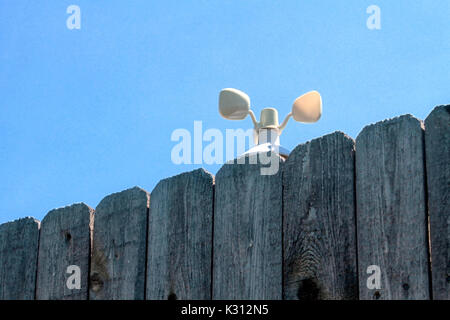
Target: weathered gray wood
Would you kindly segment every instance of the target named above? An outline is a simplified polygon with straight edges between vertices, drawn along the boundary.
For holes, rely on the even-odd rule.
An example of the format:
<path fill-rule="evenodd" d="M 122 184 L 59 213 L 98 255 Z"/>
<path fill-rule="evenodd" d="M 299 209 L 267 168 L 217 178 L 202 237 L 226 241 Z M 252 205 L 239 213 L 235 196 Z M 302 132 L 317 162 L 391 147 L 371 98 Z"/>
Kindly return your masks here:
<path fill-rule="evenodd" d="M 425 139 L 428 197 L 428 208 L 430 223 L 431 257 L 432 267 L 432 283 L 433 299 L 440 300 L 450 300 L 450 205 L 449 201 L 450 183 L 450 105 L 436 107 L 425 120 Z"/>
<path fill-rule="evenodd" d="M 266 166 L 261 164 L 252 164 L 254 157 L 247 158 L 247 164 L 225 164 L 216 174 L 214 224 L 213 275 L 213 299 L 281 299 L 282 295 L 282 184 L 281 163 L 278 162 L 279 170 L 274 175 L 262 175 L 261 168 Z"/>
<path fill-rule="evenodd" d="M 333 299 L 358 299 L 355 205 L 354 172 L 354 159 L 355 147 L 353 139 L 340 132 L 336 132 L 298 146 L 292 151 L 283 168 L 283 200 L 284 288 L 284 299 L 316 300 Z"/>
<path fill-rule="evenodd" d="M 38 269 L 36 295 L 36 299 L 41 300 L 88 300 L 88 288 L 91 234 L 93 223 L 93 216 L 94 210 L 84 203 L 80 203 L 69 206 L 52 210 L 46 215 L 42 221 L 41 226 L 39 248 Z M 80 268 L 80 273 L 81 285 L 80 289 L 69 289 L 66 284 L 73 272 L 67 273 L 67 267 L 74 265 Z"/>
<path fill-rule="evenodd" d="M 33 300 L 35 296 L 36 273 L 38 252 L 39 232 L 39 221 L 29 217 L 10 222 L 0 225 L 0 300 Z"/>
<path fill-rule="evenodd" d="M 145 190 L 135 187 L 106 197 L 96 206 L 93 241 L 93 248 L 91 260 L 90 291 L 90 299 L 95 300 L 143 300 L 145 296 L 145 281 L 148 208 L 150 197 Z"/>
<path fill-rule="evenodd" d="M 356 139 L 356 183 L 357 205 L 357 225 L 360 299 L 429 299 L 429 264 L 425 200 L 424 137 L 422 122 L 408 114 L 400 117 L 384 121 L 365 127 Z M 368 289 L 367 284 L 367 268 L 371 265 L 378 265 L 381 270 L 381 289 Z"/>
<path fill-rule="evenodd" d="M 185 173 L 160 181 L 151 194 L 149 217 L 147 284 L 146 299 L 188 299 L 205 300 L 211 298 L 211 264 L 212 242 L 213 190 L 213 176 L 202 169 Z"/>

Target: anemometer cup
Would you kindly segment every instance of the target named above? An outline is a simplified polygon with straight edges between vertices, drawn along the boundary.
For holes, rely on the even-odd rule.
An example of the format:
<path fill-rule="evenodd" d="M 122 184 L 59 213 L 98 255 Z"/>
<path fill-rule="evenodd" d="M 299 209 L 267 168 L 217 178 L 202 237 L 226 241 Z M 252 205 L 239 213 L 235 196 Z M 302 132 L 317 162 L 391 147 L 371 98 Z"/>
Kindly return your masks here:
<path fill-rule="evenodd" d="M 312 123 L 316 122 L 320 119 L 322 112 L 322 102 L 320 94 L 316 91 L 311 91 L 297 98 L 294 102 L 292 108 L 292 115 L 294 119 L 299 122 L 306 123 Z"/>
<path fill-rule="evenodd" d="M 286 117 L 281 125 L 279 125 L 278 118 L 278 111 L 273 108 L 266 108 L 261 111 L 260 122 L 257 121 L 253 112 L 250 108 L 250 99 L 247 94 L 239 90 L 231 88 L 226 88 L 220 91 L 219 100 L 219 112 L 222 117 L 229 120 L 244 120 L 249 114 L 254 124 L 254 137 L 256 146 L 246 153 L 250 153 L 273 150 L 271 148 L 275 148 L 274 150 L 284 150 L 277 153 L 283 156 L 287 156 L 289 151 L 281 147 L 279 138 L 291 115 L 296 121 L 304 123 L 314 123 L 320 119 L 322 112 L 322 102 L 320 94 L 316 91 L 311 91 L 297 98 L 293 103 L 292 110 Z M 265 134 L 269 134 L 270 139 L 264 137 Z"/>
<path fill-rule="evenodd" d="M 250 109 L 250 99 L 248 95 L 241 91 L 236 89 L 230 88 L 226 88 L 221 91 L 219 97 L 219 111 L 220 115 L 226 119 L 231 120 L 242 120 L 246 118 L 249 113 Z"/>

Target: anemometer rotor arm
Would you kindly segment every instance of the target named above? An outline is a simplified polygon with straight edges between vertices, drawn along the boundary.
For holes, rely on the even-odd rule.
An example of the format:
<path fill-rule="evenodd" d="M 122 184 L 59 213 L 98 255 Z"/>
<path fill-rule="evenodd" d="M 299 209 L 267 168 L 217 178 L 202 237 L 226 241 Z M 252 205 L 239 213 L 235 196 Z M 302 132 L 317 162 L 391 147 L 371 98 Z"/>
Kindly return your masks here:
<path fill-rule="evenodd" d="M 279 146 L 279 137 L 291 117 L 293 117 L 295 121 L 305 123 L 312 123 L 318 121 L 321 116 L 322 110 L 322 102 L 320 94 L 316 91 L 311 91 L 302 95 L 295 100 L 292 106 L 292 111 L 288 114 L 280 125 L 278 121 L 278 111 L 273 108 L 266 108 L 261 111 L 260 121 L 258 122 L 253 111 L 250 108 L 250 99 L 247 94 L 239 90 L 232 88 L 226 88 L 221 90 L 219 97 L 219 112 L 221 116 L 229 120 L 243 120 L 250 114 L 254 127 L 254 133 L 255 142 L 258 146 L 265 145 L 274 145 Z M 270 136 L 269 140 L 266 138 Z"/>
<path fill-rule="evenodd" d="M 254 126 L 254 129 L 257 130 L 257 129 L 259 125 L 259 124 L 255 116 L 254 112 L 250 109 L 249 108 L 248 113 L 250 116 Z"/>
<path fill-rule="evenodd" d="M 289 120 L 292 116 L 292 112 L 290 112 L 285 118 L 282 123 L 282 124 L 278 126 L 279 133 L 281 134 L 284 129 L 286 126 Z"/>

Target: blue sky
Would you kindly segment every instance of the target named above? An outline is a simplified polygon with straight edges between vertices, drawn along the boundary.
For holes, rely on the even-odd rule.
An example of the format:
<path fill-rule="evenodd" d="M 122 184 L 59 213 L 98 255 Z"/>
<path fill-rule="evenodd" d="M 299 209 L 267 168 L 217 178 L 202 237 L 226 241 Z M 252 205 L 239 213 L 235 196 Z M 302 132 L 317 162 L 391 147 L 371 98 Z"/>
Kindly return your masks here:
<path fill-rule="evenodd" d="M 26 216 L 42 219 L 49 210 L 82 201 L 94 208 L 105 195 L 138 185 L 150 192 L 159 180 L 203 165 L 174 165 L 171 160 L 171 150 L 176 143 L 170 140 L 172 132 L 179 127 L 192 131 L 194 120 L 203 120 L 203 129 L 250 128 L 250 119 L 232 122 L 220 117 L 217 110 L 218 92 L 224 87 L 234 87 L 249 93 L 256 115 L 265 107 L 277 107 L 282 121 L 297 96 L 314 88 L 323 95 L 323 116 L 317 124 L 304 125 L 291 121 L 281 137 L 282 145 L 290 149 L 301 143 L 337 130 L 343 131 L 355 138 L 365 125 L 406 113 L 424 119 L 434 106 L 450 103 L 450 0 L 394 1 L 375 0 L 329 1 L 198 0 L 186 1 L 133 1 L 91 0 L 49 1 L 0 0 L 0 223 Z M 81 30 L 70 30 L 66 27 L 67 7 L 76 3 L 81 9 Z M 371 3 L 381 8 L 381 30 L 368 30 L 366 9 Z M 202 166 L 214 174 L 221 166 L 216 164 Z"/>

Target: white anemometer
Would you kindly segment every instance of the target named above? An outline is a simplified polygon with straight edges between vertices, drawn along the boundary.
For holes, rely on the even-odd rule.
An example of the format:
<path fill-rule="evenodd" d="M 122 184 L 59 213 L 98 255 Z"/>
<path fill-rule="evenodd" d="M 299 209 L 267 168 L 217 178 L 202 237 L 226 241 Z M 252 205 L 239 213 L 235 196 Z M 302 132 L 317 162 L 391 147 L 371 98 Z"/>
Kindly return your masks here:
<path fill-rule="evenodd" d="M 219 112 L 221 116 L 229 120 L 244 120 L 249 114 L 254 124 L 254 140 L 255 146 L 243 154 L 274 151 L 284 158 L 289 155 L 289 151 L 281 146 L 279 138 L 291 115 L 296 121 L 304 123 L 312 123 L 316 122 L 320 119 L 322 112 L 322 102 L 320 94 L 316 91 L 311 91 L 299 97 L 294 101 L 291 112 L 285 118 L 280 126 L 278 122 L 278 111 L 273 108 L 266 108 L 261 111 L 260 122 L 257 121 L 253 112 L 250 108 L 250 99 L 247 94 L 239 90 L 231 88 L 222 89 L 219 96 Z"/>

